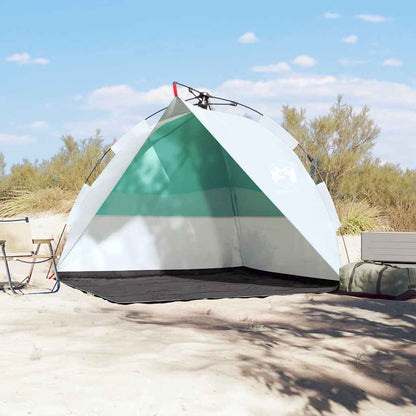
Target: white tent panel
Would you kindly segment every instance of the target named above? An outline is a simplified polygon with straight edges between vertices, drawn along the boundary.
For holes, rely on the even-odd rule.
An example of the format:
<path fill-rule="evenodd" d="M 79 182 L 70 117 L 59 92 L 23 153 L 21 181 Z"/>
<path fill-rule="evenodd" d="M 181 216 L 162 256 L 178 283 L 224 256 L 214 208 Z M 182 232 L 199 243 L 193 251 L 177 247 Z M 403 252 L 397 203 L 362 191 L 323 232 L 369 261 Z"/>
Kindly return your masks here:
<path fill-rule="evenodd" d="M 316 260 L 316 252 L 297 230 L 284 218 L 269 218 L 239 217 L 239 236 L 232 218 L 167 217 L 124 217 L 96 216 L 91 222 L 74 248 L 60 266 L 60 271 L 151 270 L 168 270 L 217 268 L 245 266 L 260 270 L 304 276 L 318 277 L 335 280 L 337 276 L 323 259 Z"/>
<path fill-rule="evenodd" d="M 260 124 L 271 132 L 287 145 L 291 150 L 295 149 L 298 144 L 297 140 L 292 136 L 279 124 L 269 117 L 263 115 L 259 121 Z"/>
<path fill-rule="evenodd" d="M 111 191 L 117 183 L 149 135 L 151 130 L 149 125 L 145 120 L 138 124 L 124 136 L 120 140 L 124 142 L 124 146 L 115 146 L 116 154 L 90 188 L 88 192 L 88 198 L 83 198 L 72 208 L 77 212 L 82 212 L 82 215 L 77 215 L 77 221 L 73 223 L 61 258 L 61 262 L 68 254 Z"/>
<path fill-rule="evenodd" d="M 199 108 L 188 106 L 207 129 L 264 193 L 276 206 L 332 268 L 337 274 L 340 266 L 336 236 L 333 231 L 333 225 L 328 215 L 327 210 L 314 183 L 293 151 L 281 140 L 267 129 L 256 122 L 247 118 L 213 111 L 209 112 Z M 309 211 L 310 215 L 305 215 L 305 210 Z"/>
<path fill-rule="evenodd" d="M 316 186 L 324 203 L 327 210 L 329 216 L 332 222 L 334 229 L 335 233 L 341 225 L 335 206 L 328 189 L 325 183 L 323 182 L 322 182 L 317 185 Z"/>
<path fill-rule="evenodd" d="M 316 252 L 308 242 L 294 227 L 285 217 L 239 217 L 240 236 L 240 248 L 244 266 L 255 269 L 286 274 L 309 277 L 318 277 L 323 279 L 338 280 L 338 275 Z"/>
<path fill-rule="evenodd" d="M 80 209 L 84 200 L 87 196 L 90 189 L 90 187 L 88 184 L 84 184 L 75 201 L 70 213 L 67 218 L 66 225 L 70 226 L 74 223 L 76 223 L 79 218 L 80 214 L 82 215 L 82 210 Z"/>
<path fill-rule="evenodd" d="M 95 216 L 75 246 L 67 256 L 60 264 L 60 271 L 151 270 L 194 269 L 236 267 L 242 265 L 239 248 L 239 242 L 233 218 L 189 217 L 152 217 L 130 216 Z"/>
<path fill-rule="evenodd" d="M 84 204 L 85 197 L 76 201 L 71 211 L 70 215 L 72 223 L 76 225 L 72 228 L 65 245 L 61 260 L 67 255 L 86 228 L 98 210 L 118 181 L 146 140 L 152 132 L 165 123 L 189 112 L 188 108 L 180 99 L 174 98 L 156 125 L 151 125 L 145 120 L 140 122 L 130 130 L 111 146 L 111 148 L 115 155 L 97 179 L 93 184 L 94 192 L 90 194 L 86 202 Z M 72 211 L 84 213 L 79 221 L 74 222 Z"/>

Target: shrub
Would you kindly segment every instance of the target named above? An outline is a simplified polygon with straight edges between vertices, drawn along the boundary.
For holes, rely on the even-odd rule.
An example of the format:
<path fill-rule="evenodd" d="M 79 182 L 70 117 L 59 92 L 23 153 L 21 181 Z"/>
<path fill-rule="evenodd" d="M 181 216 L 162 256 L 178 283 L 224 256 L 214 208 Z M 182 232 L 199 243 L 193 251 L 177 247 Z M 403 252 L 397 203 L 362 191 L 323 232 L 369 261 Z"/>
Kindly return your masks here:
<path fill-rule="evenodd" d="M 96 135 L 92 137 L 78 141 L 74 140 L 72 136 L 64 136 L 62 140 L 64 144 L 50 162 L 46 164 L 44 170 L 49 186 L 56 186 L 68 190 L 79 191 L 96 163 L 108 149 L 108 146 L 104 146 L 102 137 L 98 129 Z M 104 159 L 91 178 L 90 183 L 93 182 L 111 158 L 111 151 Z"/>
<path fill-rule="evenodd" d="M 373 206 L 378 206 L 388 218 L 391 229 L 395 231 L 416 231 L 416 171 L 409 170 L 403 171 L 399 166 L 391 164 L 382 164 L 377 160 L 367 160 L 364 164 L 360 165 L 338 184 L 338 195 L 341 195 L 343 199 L 358 200 L 366 200 Z"/>
<path fill-rule="evenodd" d="M 388 229 L 388 222 L 382 212 L 378 207 L 372 206 L 365 200 L 357 202 L 351 201 L 336 201 L 336 206 L 341 224 L 339 231 L 340 234 L 359 234 L 365 231 L 384 231 Z"/>
<path fill-rule="evenodd" d="M 4 169 L 4 163 L 0 163 L 0 216 L 9 217 L 24 214 L 43 212 L 47 211 L 59 213 L 69 212 L 78 193 L 86 179 L 98 160 L 103 157 L 102 161 L 93 174 L 89 182 L 92 183 L 111 159 L 112 151 L 103 156 L 109 147 L 105 145 L 98 129 L 96 135 L 76 142 L 70 135 L 62 137 L 63 145 L 55 156 L 49 161 L 40 161 L 31 162 L 25 159 L 22 163 L 13 165 L 9 174 L 1 175 L 1 169 Z"/>

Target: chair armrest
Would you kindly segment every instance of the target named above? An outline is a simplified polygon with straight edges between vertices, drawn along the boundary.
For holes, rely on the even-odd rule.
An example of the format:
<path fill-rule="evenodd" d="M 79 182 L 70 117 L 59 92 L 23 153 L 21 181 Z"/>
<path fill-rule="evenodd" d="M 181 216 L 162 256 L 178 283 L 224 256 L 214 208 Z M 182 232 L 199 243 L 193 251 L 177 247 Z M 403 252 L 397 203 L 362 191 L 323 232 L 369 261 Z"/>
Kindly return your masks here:
<path fill-rule="evenodd" d="M 39 244 L 48 243 L 54 240 L 53 238 L 43 238 L 41 239 L 32 239 L 33 244 Z"/>

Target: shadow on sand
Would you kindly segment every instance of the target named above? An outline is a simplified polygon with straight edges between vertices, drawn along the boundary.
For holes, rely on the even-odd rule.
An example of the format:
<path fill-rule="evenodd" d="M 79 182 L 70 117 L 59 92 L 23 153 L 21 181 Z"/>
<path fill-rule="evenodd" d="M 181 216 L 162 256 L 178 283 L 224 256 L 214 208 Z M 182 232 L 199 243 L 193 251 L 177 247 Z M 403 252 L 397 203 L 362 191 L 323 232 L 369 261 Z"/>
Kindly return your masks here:
<path fill-rule="evenodd" d="M 372 300 L 333 295 L 320 300 L 320 296 L 305 295 L 304 302 L 299 303 L 299 311 L 287 314 L 270 309 L 261 321 L 243 320 L 227 320 L 216 316 L 208 311 L 171 319 L 163 314 L 159 317 L 149 312 L 129 310 L 122 314 L 122 319 L 145 327 L 149 325 L 194 329 L 200 334 L 203 342 L 209 342 L 205 337 L 218 336 L 236 346 L 233 364 L 238 366 L 240 374 L 261 384 L 270 391 L 286 397 L 306 397 L 307 403 L 303 414 L 320 414 L 333 410 L 333 405 L 337 404 L 350 412 L 358 412 L 360 405 L 375 398 L 395 406 L 416 405 L 416 302 L 397 302 L 385 300 Z M 220 357 L 211 355 L 201 370 L 217 365 Z M 110 307 L 101 309 L 107 313 L 119 313 L 120 309 Z M 247 343 L 253 348 L 246 349 Z"/>

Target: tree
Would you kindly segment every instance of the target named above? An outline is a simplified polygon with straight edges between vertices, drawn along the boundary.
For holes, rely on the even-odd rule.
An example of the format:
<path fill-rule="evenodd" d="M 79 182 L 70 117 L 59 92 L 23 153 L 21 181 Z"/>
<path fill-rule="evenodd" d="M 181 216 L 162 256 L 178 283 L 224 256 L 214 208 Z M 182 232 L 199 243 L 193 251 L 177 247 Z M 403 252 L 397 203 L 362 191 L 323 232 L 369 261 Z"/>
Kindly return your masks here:
<path fill-rule="evenodd" d="M 332 194 L 337 195 L 337 187 L 343 177 L 365 160 L 371 157 L 371 150 L 380 131 L 373 121 L 369 116 L 369 108 L 365 105 L 360 112 L 354 112 L 353 107 L 342 103 L 342 96 L 338 96 L 337 102 L 331 107 L 328 114 L 307 121 L 304 108 L 299 110 L 289 106 L 283 106 L 283 127 L 291 133 L 305 150 L 314 160 L 317 168 Z M 307 166 L 310 162 L 302 151 L 297 152 Z"/>
<path fill-rule="evenodd" d="M 0 152 L 0 176 L 4 175 L 5 174 L 6 162 L 5 162 L 3 153 Z"/>
<path fill-rule="evenodd" d="M 23 159 L 22 163 L 12 165 L 11 170 L 10 168 L 9 187 L 12 189 L 25 189 L 32 190 L 39 189 L 45 186 L 46 180 L 41 164 L 36 160 L 32 162 L 27 159 Z"/>

